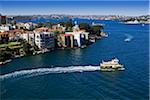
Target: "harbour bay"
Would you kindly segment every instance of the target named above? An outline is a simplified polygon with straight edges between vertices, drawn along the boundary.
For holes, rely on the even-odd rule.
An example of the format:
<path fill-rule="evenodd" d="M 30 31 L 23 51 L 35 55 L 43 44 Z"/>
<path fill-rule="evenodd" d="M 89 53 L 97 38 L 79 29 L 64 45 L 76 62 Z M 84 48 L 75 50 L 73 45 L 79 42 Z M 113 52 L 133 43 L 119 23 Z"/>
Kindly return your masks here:
<path fill-rule="evenodd" d="M 27 99 L 31 98 L 36 99 L 58 99 L 62 98 L 67 99 L 93 99 L 91 98 L 103 99 L 105 100 L 118 98 L 119 99 L 148 100 L 148 93 L 149 85 L 148 81 L 149 71 L 149 55 L 148 51 L 149 33 L 148 29 L 149 25 L 142 26 L 141 24 L 132 25 L 128 25 L 115 21 L 107 20 L 109 21 L 98 20 L 94 20 L 97 23 L 105 24 L 104 31 L 110 35 L 106 38 L 103 38 L 97 41 L 93 44 L 83 49 L 79 48 L 77 49 L 73 49 L 57 50 L 47 53 L 33 56 L 29 56 L 17 59 L 5 65 L 1 66 L 1 76 L 6 75 L 15 71 L 28 70 L 43 68 L 60 67 L 64 67 L 80 65 L 80 66 L 85 65 L 98 65 L 103 60 L 108 60 L 115 57 L 119 58 L 121 63 L 123 63 L 126 69 L 125 71 L 117 72 L 104 72 L 96 71 L 65 73 L 51 73 L 39 75 L 34 75 L 30 74 L 30 77 L 22 77 L 22 75 L 18 74 L 17 78 L 13 78 L 6 79 L 1 81 L 2 85 L 1 93 L 2 99 Z M 133 38 L 130 42 L 125 42 L 126 34 L 130 34 Z M 80 22 L 86 22 L 91 23 L 93 20 L 79 19 L 74 19 Z"/>

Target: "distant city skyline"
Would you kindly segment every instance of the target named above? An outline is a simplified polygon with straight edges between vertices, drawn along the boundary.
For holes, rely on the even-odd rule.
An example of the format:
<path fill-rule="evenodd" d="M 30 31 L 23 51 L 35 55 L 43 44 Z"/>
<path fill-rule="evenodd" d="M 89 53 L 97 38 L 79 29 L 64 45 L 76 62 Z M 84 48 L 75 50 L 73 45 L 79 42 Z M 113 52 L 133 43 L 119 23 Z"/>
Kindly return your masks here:
<path fill-rule="evenodd" d="M 78 15 L 116 15 L 133 16 L 148 15 L 149 13 L 149 1 L 139 1 L 141 0 L 135 1 L 136 0 L 130 1 L 121 1 L 117 0 L 119 1 L 0 1 L 0 13 L 3 15 L 44 15 L 55 14 L 59 14 Z"/>

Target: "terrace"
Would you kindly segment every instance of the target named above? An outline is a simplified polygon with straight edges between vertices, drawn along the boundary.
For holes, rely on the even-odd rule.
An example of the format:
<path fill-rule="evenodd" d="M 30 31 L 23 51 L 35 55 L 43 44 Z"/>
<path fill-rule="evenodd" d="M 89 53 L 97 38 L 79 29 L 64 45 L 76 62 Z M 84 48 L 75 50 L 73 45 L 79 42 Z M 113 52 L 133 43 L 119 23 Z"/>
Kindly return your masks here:
<path fill-rule="evenodd" d="M 17 48 L 21 48 L 22 47 L 20 42 L 8 42 L 10 43 L 0 44 L 0 49 L 2 49 L 8 47 L 13 49 Z"/>

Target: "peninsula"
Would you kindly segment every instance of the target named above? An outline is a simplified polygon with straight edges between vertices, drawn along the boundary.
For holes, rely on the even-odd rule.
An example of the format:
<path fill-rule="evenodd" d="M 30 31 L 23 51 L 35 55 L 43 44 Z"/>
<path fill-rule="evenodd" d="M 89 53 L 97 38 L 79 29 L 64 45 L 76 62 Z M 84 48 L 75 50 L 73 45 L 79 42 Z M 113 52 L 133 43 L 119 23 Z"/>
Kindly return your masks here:
<path fill-rule="evenodd" d="M 68 19 L 68 21 L 61 21 L 56 23 L 50 22 L 43 22 L 35 23 L 28 21 L 30 22 L 16 22 L 15 18 L 10 17 L 1 15 L 0 18 L 1 21 L 0 26 L 0 53 L 1 51 L 0 58 L 0 64 L 5 64 L 11 61 L 12 61 L 12 59 L 21 57 L 29 55 L 34 55 L 42 53 L 49 52 L 56 49 L 75 48 L 84 48 L 96 41 L 96 39 L 100 39 L 102 37 L 108 36 L 103 30 L 104 26 L 102 24 L 98 24 L 93 22 L 92 24 L 84 23 L 79 23 L 76 21 L 71 20 L 73 19 Z M 25 17 L 25 19 L 27 18 L 29 17 Z M 20 18 L 23 19 L 24 21 L 24 18 Z"/>

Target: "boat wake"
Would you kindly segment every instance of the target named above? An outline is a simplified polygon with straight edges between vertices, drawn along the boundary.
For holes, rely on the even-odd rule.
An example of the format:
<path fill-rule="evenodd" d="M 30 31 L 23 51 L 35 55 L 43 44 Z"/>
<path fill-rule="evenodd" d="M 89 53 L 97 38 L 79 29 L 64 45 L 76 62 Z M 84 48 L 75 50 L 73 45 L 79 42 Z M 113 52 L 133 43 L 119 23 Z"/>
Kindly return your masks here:
<path fill-rule="evenodd" d="M 123 40 L 126 42 L 128 42 L 132 40 L 133 38 L 134 37 L 128 34 L 125 34 L 126 38 Z"/>
<path fill-rule="evenodd" d="M 17 71 L 6 74 L 0 76 L 0 80 L 3 80 L 13 78 L 23 78 L 36 76 L 48 74 L 53 73 L 67 73 L 78 72 L 91 71 L 95 71 L 100 70 L 100 67 L 98 66 L 71 66 L 69 67 L 61 67 L 47 68 L 40 68 L 36 69 L 24 70 Z"/>

